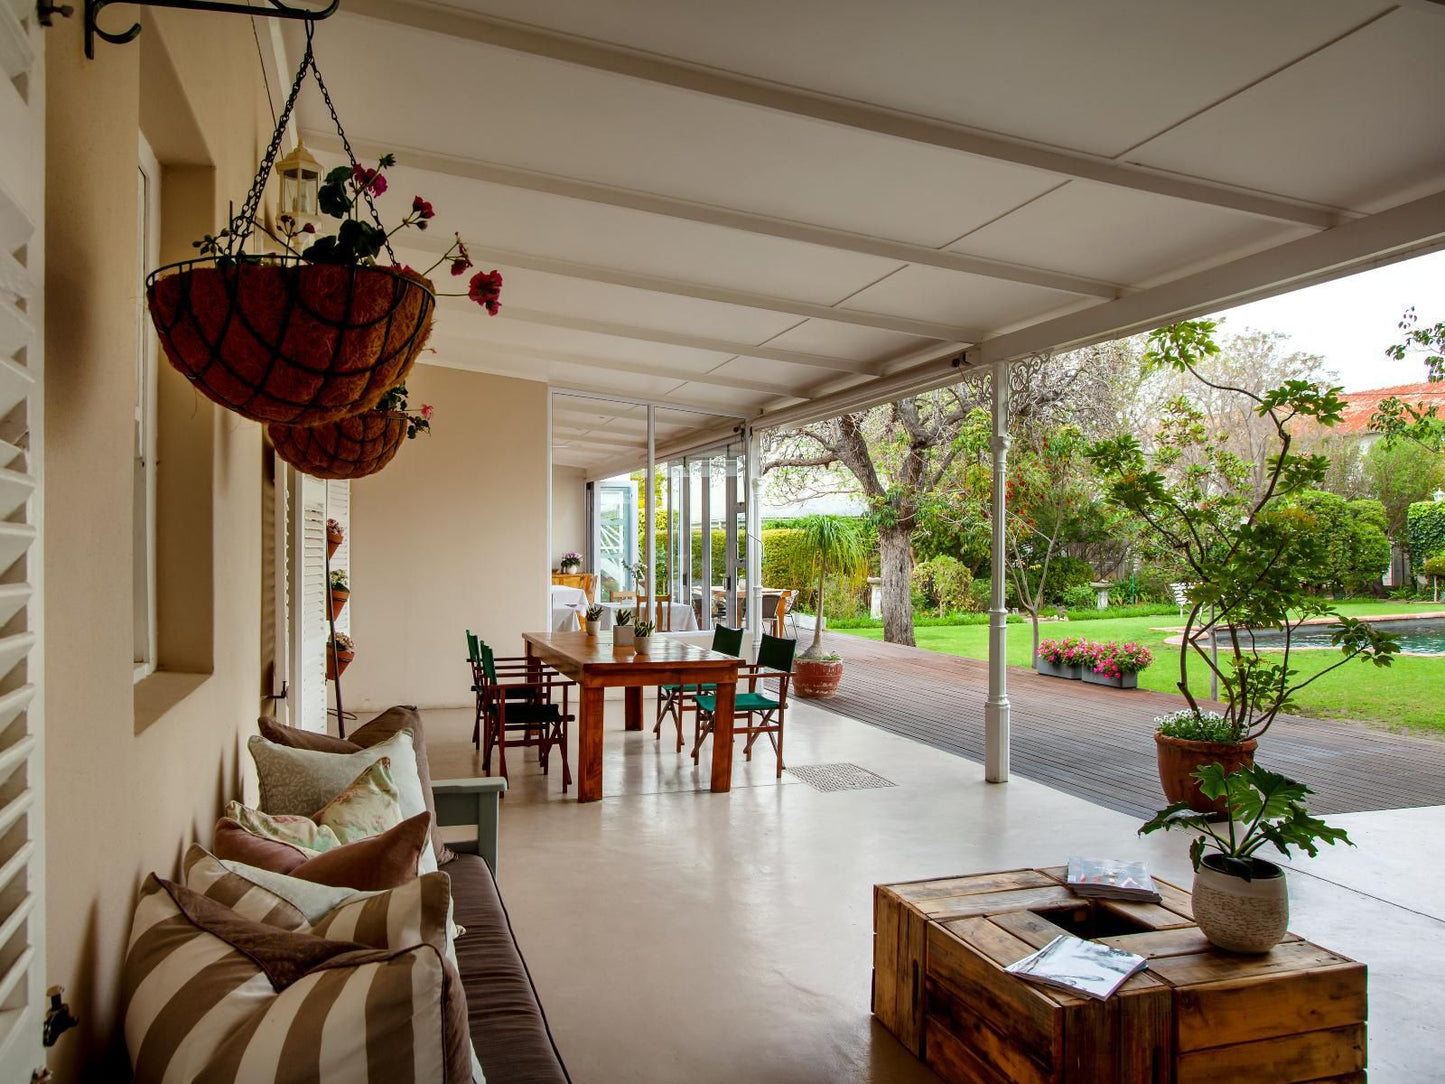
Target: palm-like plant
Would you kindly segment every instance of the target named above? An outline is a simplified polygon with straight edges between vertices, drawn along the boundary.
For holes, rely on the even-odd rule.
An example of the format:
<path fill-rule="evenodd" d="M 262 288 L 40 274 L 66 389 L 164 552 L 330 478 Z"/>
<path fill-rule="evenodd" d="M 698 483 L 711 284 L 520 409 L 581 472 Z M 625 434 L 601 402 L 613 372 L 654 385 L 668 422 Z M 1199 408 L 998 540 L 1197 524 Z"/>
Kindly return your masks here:
<path fill-rule="evenodd" d="M 798 527 L 802 533 L 801 546 L 811 559 L 817 574 L 818 592 L 813 638 L 810 646 L 801 657 L 805 659 L 817 659 L 823 657 L 821 638 L 824 615 L 824 589 L 826 577 L 829 572 L 855 577 L 866 571 L 868 555 L 856 526 L 852 520 L 837 516 L 820 514 L 807 517 Z"/>

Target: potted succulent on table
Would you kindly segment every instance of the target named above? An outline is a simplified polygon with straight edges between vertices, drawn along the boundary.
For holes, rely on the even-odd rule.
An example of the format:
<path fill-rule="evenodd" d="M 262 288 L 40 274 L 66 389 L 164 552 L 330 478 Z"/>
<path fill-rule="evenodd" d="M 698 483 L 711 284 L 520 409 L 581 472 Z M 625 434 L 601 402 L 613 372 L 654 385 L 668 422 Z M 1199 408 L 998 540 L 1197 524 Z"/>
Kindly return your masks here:
<path fill-rule="evenodd" d="M 330 616 L 333 621 L 339 618 L 346 605 L 349 598 L 349 589 L 347 573 L 345 569 L 335 569 L 330 574 Z"/>
<path fill-rule="evenodd" d="M 655 625 L 650 621 L 638 621 L 633 626 L 633 645 L 635 650 L 638 654 L 647 655 L 650 651 Z"/>
<path fill-rule="evenodd" d="M 1193 773 L 1204 795 L 1225 805 L 1228 827 L 1211 823 L 1210 817 L 1191 808 L 1188 802 L 1177 802 L 1160 811 L 1140 828 L 1140 834 L 1180 829 L 1197 833 L 1189 849 L 1195 872 L 1192 894 L 1192 915 L 1208 939 L 1219 948 L 1238 953 L 1265 953 L 1278 944 L 1286 933 L 1289 919 L 1287 886 L 1283 868 L 1257 854 L 1270 844 L 1287 858 L 1295 847 L 1314 857 L 1318 852 L 1317 842 L 1353 844 L 1344 830 L 1331 827 L 1309 813 L 1303 799 L 1313 792 L 1305 785 L 1253 764 L 1228 773 L 1218 764 L 1207 765 Z"/>
<path fill-rule="evenodd" d="M 843 672 L 842 657 L 835 652 L 823 651 L 822 640 L 826 576 L 830 572 L 858 578 L 867 571 L 867 555 L 856 527 L 851 520 L 832 515 L 811 515 L 800 523 L 802 551 L 812 562 L 817 575 L 817 595 L 812 644 L 794 660 L 793 692 L 803 698 L 826 698 L 835 694 Z"/>
<path fill-rule="evenodd" d="M 562 556 L 559 562 L 559 569 L 562 574 L 571 574 L 576 572 L 582 567 L 583 561 L 582 554 L 575 552 L 568 552 Z"/>
<path fill-rule="evenodd" d="M 1087 656 L 1081 675 L 1085 682 L 1120 688 L 1137 688 L 1137 674 L 1153 663 L 1152 651 L 1137 642 L 1129 642 L 1121 645 L 1110 641 L 1106 643 L 1092 642 L 1087 645 Z"/>
<path fill-rule="evenodd" d="M 1196 812 L 1225 813 L 1224 798 L 1204 795 L 1194 774 L 1199 767 L 1218 762 L 1227 768 L 1251 763 L 1256 741 L 1304 687 L 1354 658 L 1385 667 L 1399 649 L 1399 640 L 1358 619 L 1343 616 L 1307 587 L 1333 542 L 1310 511 L 1293 500 L 1294 495 L 1321 486 L 1330 462 L 1326 456 L 1292 452 L 1297 427 L 1330 428 L 1341 420 L 1345 404 L 1339 387 L 1294 379 L 1262 393 L 1224 384 L 1199 371 L 1220 353 L 1213 321 L 1185 321 L 1150 333 L 1144 371 L 1168 370 L 1191 375 L 1213 391 L 1233 396 L 1263 422 L 1269 435 L 1264 483 L 1254 483 L 1254 460 L 1244 461 L 1214 429 L 1203 407 L 1181 394 L 1167 404 L 1152 436 L 1154 447 L 1148 455 L 1136 436 L 1123 435 L 1094 443 L 1087 454 L 1107 484 L 1109 501 L 1139 516 L 1147 543 L 1183 566 L 1190 582 L 1187 617 L 1180 641 L 1177 688 L 1186 700 L 1185 710 L 1158 718 L 1155 736 L 1160 782 L 1169 802 L 1187 802 Z M 1324 615 L 1333 618 L 1332 642 L 1341 657 L 1305 676 L 1291 665 L 1292 637 L 1304 622 Z M 1273 629 L 1282 645 L 1274 652 L 1257 651 L 1250 630 Z M 1217 712 L 1202 705 L 1210 678 L 1217 680 L 1224 711 Z"/>
<path fill-rule="evenodd" d="M 326 651 L 327 680 L 337 680 L 340 674 L 343 673 L 355 656 L 355 644 L 350 636 L 337 632 L 334 637 L 328 640 Z"/>
<path fill-rule="evenodd" d="M 338 548 L 345 541 L 345 531 L 339 521 L 333 518 L 327 518 L 327 531 L 328 559 L 334 556 Z"/>
<path fill-rule="evenodd" d="M 614 618 L 613 643 L 615 648 L 633 648 L 634 631 L 632 626 L 633 610 L 624 608 L 618 610 Z"/>
<path fill-rule="evenodd" d="M 1082 678 L 1087 655 L 1088 642 L 1084 637 L 1071 636 L 1059 639 L 1045 639 L 1041 641 L 1035 666 L 1037 672 L 1043 675 L 1078 680 Z"/>
<path fill-rule="evenodd" d="M 593 604 L 588 607 L 585 613 L 585 630 L 587 635 L 596 637 L 600 631 L 604 608 L 598 604 Z"/>

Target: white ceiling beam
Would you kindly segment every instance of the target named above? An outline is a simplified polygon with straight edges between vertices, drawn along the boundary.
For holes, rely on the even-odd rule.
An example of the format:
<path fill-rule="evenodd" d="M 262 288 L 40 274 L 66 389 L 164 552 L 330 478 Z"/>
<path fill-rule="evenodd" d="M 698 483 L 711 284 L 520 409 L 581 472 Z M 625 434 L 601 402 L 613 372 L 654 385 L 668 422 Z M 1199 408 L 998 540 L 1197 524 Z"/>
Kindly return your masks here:
<path fill-rule="evenodd" d="M 353 140 L 353 148 L 361 159 L 392 153 L 408 168 L 583 201 L 818 246 L 1088 296 L 1114 298 L 1128 291 L 1121 285 L 1092 278 L 989 259 L 947 249 L 938 249 L 609 185 L 386 143 Z M 306 129 L 305 137 L 313 149 L 337 153 L 343 150 L 337 135 L 318 129 Z"/>
<path fill-rule="evenodd" d="M 636 431 L 640 434 L 646 434 L 646 420 L 618 414 L 613 414 L 601 406 L 591 412 L 579 410 L 559 408 L 554 404 L 553 415 L 554 419 L 559 419 L 565 424 L 576 426 L 604 427 L 619 431 Z M 676 430 L 685 430 L 691 427 L 678 423 L 659 420 L 656 427 L 659 433 L 665 436 Z M 606 421 L 598 421 L 598 417 L 605 417 Z"/>
<path fill-rule="evenodd" d="M 984 337 L 984 330 L 875 312 L 855 310 L 655 276 L 491 247 L 484 244 L 470 244 L 474 258 L 489 264 L 519 268 L 570 278 L 635 289 L 823 320 L 949 342 L 975 342 Z M 437 258 L 442 253 L 434 251 L 427 254 Z"/>
<path fill-rule="evenodd" d="M 726 374 L 692 370 L 676 366 L 644 364 L 529 347 L 507 343 L 495 344 L 465 340 L 470 349 L 482 346 L 488 358 L 525 363 L 529 360 L 581 366 L 594 369 L 754 391 L 764 394 L 800 399 L 808 398 L 807 392 L 782 384 Z M 447 336 L 457 342 L 457 336 Z"/>
<path fill-rule="evenodd" d="M 564 430 L 554 425 L 553 434 L 555 440 L 572 444 L 587 444 L 602 447 L 644 448 L 646 442 L 596 434 L 588 434 L 568 429 Z"/>
<path fill-rule="evenodd" d="M 802 352 L 709 337 L 639 327 L 514 307 L 503 307 L 502 318 L 545 326 L 737 356 L 742 356 L 783 362 L 841 372 L 873 374 L 878 370 L 875 362 Z"/>
<path fill-rule="evenodd" d="M 426 30 L 457 38 L 854 129 L 933 146 L 1068 177 L 1210 205 L 1324 229 L 1351 217 L 1343 210 L 1009 136 L 725 71 L 423 0 L 348 0 L 344 12 Z"/>

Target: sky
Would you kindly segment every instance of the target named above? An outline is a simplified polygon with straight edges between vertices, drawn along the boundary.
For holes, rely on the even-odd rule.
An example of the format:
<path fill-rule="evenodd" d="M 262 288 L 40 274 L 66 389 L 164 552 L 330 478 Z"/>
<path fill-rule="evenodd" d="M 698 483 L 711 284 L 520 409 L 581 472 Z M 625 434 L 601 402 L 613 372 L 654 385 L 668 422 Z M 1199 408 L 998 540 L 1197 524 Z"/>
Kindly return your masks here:
<path fill-rule="evenodd" d="M 1214 314 L 1223 321 L 1222 333 L 1237 333 L 1247 329 L 1282 332 L 1290 337 L 1289 349 L 1322 355 L 1348 392 L 1425 380 L 1424 363 L 1413 357 L 1399 363 L 1385 356 L 1384 349 L 1402 339 L 1397 324 L 1404 310 L 1413 304 L 1423 325 L 1445 320 L 1445 252 L 1438 252 Z"/>

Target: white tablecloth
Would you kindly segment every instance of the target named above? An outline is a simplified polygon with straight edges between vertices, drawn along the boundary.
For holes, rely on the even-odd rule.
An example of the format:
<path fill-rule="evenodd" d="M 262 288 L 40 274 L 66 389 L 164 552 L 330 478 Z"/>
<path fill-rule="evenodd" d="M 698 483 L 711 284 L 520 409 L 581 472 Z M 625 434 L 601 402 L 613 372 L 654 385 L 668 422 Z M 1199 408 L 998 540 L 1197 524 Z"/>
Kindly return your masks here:
<path fill-rule="evenodd" d="M 664 600 L 662 604 L 671 622 L 671 628 L 663 627 L 658 629 L 659 632 L 697 631 L 698 627 L 696 616 L 691 607 Z M 601 626 L 604 630 L 613 628 L 615 613 L 620 609 L 636 609 L 633 603 L 602 603 L 603 613 Z"/>
<path fill-rule="evenodd" d="M 586 593 L 579 588 L 553 584 L 551 588 L 552 628 L 557 631 L 571 631 L 580 627 L 579 622 L 585 620 L 585 612 L 588 606 Z"/>

